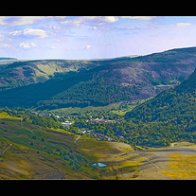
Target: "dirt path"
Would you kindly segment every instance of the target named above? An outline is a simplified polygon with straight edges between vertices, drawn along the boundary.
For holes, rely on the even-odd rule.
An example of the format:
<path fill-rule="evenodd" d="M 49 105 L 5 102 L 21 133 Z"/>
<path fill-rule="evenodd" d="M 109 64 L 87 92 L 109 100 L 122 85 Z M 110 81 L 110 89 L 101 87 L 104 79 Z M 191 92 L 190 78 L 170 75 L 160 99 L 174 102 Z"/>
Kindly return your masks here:
<path fill-rule="evenodd" d="M 77 142 L 80 138 L 81 136 L 80 135 L 75 139 L 74 143 L 78 143 Z"/>

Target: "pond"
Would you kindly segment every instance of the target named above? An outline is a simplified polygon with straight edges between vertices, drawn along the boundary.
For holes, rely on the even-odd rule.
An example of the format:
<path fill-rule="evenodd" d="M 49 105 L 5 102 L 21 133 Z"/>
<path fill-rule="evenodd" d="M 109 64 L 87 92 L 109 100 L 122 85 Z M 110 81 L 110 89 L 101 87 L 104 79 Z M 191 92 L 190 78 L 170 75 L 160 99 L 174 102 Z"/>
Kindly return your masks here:
<path fill-rule="evenodd" d="M 106 167 L 106 164 L 98 162 L 99 163 L 95 163 L 91 165 L 94 167 Z"/>

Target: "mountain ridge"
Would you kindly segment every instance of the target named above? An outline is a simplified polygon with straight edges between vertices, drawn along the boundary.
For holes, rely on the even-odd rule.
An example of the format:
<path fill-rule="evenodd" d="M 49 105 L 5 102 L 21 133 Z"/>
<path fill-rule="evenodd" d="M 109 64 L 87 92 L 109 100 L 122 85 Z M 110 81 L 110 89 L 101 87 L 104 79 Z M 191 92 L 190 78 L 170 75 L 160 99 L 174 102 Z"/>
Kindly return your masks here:
<path fill-rule="evenodd" d="M 150 55 L 131 58 L 127 57 L 101 61 L 74 61 L 52 60 L 40 61 L 16 62 L 4 66 L 5 70 L 1 65 L 0 74 L 1 72 L 0 83 L 1 85 L 5 79 L 13 89 L 6 90 L 5 84 L 1 89 L 0 96 L 1 106 L 5 105 L 10 106 L 23 106 L 25 102 L 32 102 L 24 105 L 29 106 L 38 106 L 43 105 L 44 108 L 51 107 L 56 108 L 66 106 L 73 106 L 106 105 L 112 103 L 123 101 L 134 101 L 148 98 L 156 96 L 159 93 L 169 88 L 173 88 L 189 77 L 196 67 L 196 47 L 189 48 L 175 49 L 159 53 L 154 53 Z M 16 100 L 21 100 L 19 105 Z M 20 98 L 22 94 L 24 98 Z M 15 80 L 17 84 L 14 84 Z M 69 81 L 71 80 L 76 82 Z"/>

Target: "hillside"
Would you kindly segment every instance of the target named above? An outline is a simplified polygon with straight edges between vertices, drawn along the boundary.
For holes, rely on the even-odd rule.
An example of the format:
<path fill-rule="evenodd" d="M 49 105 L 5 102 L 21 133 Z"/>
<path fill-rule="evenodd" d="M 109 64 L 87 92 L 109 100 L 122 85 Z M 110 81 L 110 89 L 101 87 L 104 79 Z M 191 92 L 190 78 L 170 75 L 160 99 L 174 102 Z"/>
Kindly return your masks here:
<path fill-rule="evenodd" d="M 127 119 L 133 119 L 135 120 L 147 122 L 154 121 L 171 122 L 175 124 L 180 125 L 180 124 L 187 128 L 187 130 L 191 131 L 195 131 L 196 123 L 196 71 L 194 71 L 194 72 L 189 78 L 174 89 L 171 89 L 163 92 L 156 97 L 144 103 L 137 107 L 132 111 L 127 113 L 126 116 Z"/>
<path fill-rule="evenodd" d="M 0 59 L 0 69 L 4 66 L 8 64 L 11 64 L 18 61 L 18 60 L 14 58 L 10 58 L 2 57 Z"/>
<path fill-rule="evenodd" d="M 55 73 L 67 72 L 72 71 L 77 71 L 77 70 L 82 68 L 87 67 L 90 62 L 83 61 L 79 61 L 57 60 L 45 60 L 23 61 L 11 59 L 9 60 L 4 60 L 0 61 L 1 66 L 0 67 L 0 89 L 9 89 L 18 87 L 47 81 L 49 79 L 54 76 Z"/>
<path fill-rule="evenodd" d="M 91 105 L 94 106 L 101 106 L 122 101 L 134 101 L 153 97 L 164 90 L 169 88 L 174 87 L 189 77 L 195 68 L 196 54 L 196 48 L 185 48 L 183 49 L 176 49 L 154 54 L 132 58 L 128 57 L 119 58 L 107 60 L 85 61 L 54 61 L 48 61 L 18 62 L 5 66 L 1 67 L 0 71 L 1 75 L 1 81 L 8 81 L 10 88 L 17 87 L 13 89 L 0 92 L 0 105 L 9 107 L 18 106 L 23 106 L 27 107 L 32 106 L 38 107 L 41 109 L 45 108 L 52 109 L 70 106 L 77 106 L 82 107 Z M 16 82 L 16 85 L 11 85 Z M 15 75 L 15 70 L 17 74 Z"/>
<path fill-rule="evenodd" d="M 10 58 L 4 57 L 0 57 L 0 61 L 7 61 L 5 60 L 10 61 L 16 61 L 18 59 L 14 58 Z"/>
<path fill-rule="evenodd" d="M 104 160 L 109 164 L 111 162 L 115 162 L 115 157 L 122 153 L 129 152 L 127 151 L 133 152 L 133 149 L 129 145 L 121 143 L 113 143 L 100 141 L 96 141 L 96 139 L 85 136 L 79 136 L 62 129 L 54 129 L 37 126 L 25 121 L 21 123 L 21 119 L 15 116 L 10 115 L 5 112 L 0 112 L 0 169 L 0 179 L 100 179 L 102 174 L 108 169 L 96 169 L 92 167 L 92 164 L 100 161 L 104 157 L 111 155 L 110 158 Z M 112 171 L 108 170 L 104 177 L 109 177 L 114 178 Z M 135 167 L 132 167 L 133 172 L 130 176 L 134 174 Z M 131 171 L 131 168 L 125 171 Z M 118 172 L 118 167 L 115 171 Z"/>
<path fill-rule="evenodd" d="M 21 122 L 21 118 L 4 112 L 0 112 L 0 180 L 11 179 L 86 179 L 159 179 L 195 179 L 195 164 L 191 164 L 195 161 L 195 154 L 196 146 L 189 143 L 175 143 L 173 147 L 160 148 L 156 149 L 154 148 L 134 150 L 130 145 L 124 143 L 116 142 L 99 141 L 86 135 L 76 135 L 63 129 L 45 128 L 41 126 L 37 126 L 25 120 Z M 105 164 L 105 167 L 98 167 L 92 166 L 96 163 L 100 163 Z"/>

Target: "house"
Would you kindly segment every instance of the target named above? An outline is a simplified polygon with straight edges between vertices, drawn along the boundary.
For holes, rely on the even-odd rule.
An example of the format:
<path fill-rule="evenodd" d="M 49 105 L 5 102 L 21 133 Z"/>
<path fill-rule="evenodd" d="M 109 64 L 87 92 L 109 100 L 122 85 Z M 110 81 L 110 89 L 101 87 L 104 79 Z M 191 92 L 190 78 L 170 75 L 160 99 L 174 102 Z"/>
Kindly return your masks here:
<path fill-rule="evenodd" d="M 40 112 L 39 111 L 38 116 L 43 117 L 51 117 L 52 115 L 52 114 L 45 112 Z"/>
<path fill-rule="evenodd" d="M 90 119 L 91 122 L 100 123 L 111 123 L 116 121 L 102 118 L 96 118 L 94 119 Z M 88 119 L 87 122 L 89 121 Z"/>
<path fill-rule="evenodd" d="M 55 115 L 55 116 L 58 120 L 60 117 L 59 115 Z"/>
<path fill-rule="evenodd" d="M 68 127 L 72 125 L 73 123 L 69 121 L 65 121 L 65 122 L 60 123 L 64 126 L 62 127 Z"/>
<path fill-rule="evenodd" d="M 112 141 L 116 141 L 114 139 L 108 136 L 105 136 L 106 140 L 111 142 Z"/>

